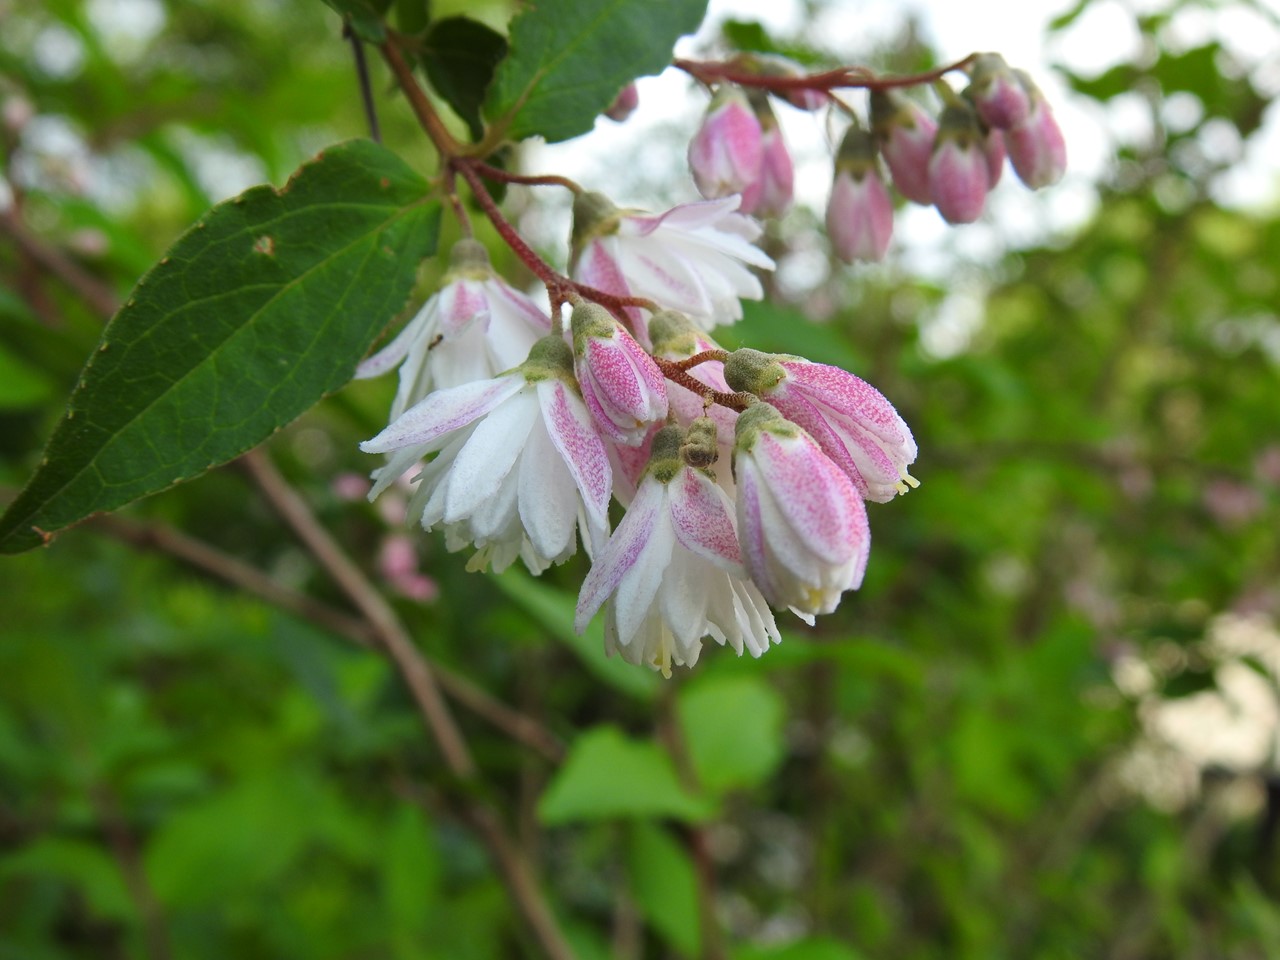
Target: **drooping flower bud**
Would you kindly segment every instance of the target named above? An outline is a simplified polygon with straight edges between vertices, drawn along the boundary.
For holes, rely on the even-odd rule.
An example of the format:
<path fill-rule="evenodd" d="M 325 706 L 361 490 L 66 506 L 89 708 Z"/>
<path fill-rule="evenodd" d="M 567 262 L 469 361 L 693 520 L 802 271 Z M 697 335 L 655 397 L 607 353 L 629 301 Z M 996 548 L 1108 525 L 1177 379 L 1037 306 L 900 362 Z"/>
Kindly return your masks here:
<path fill-rule="evenodd" d="M 1015 171 L 1024 184 L 1033 189 L 1049 186 L 1060 180 L 1066 169 L 1066 146 L 1064 137 L 1047 100 L 1024 71 L 1015 71 L 1015 75 L 1028 92 L 1031 100 L 1030 112 L 1024 122 L 1007 130 L 1005 136 L 1009 157 Z"/>
<path fill-rule="evenodd" d="M 574 367 L 584 400 L 598 428 L 617 443 L 633 446 L 641 443 L 650 423 L 667 417 L 668 403 L 664 377 L 653 360 L 609 312 L 597 304 L 583 303 L 574 307 L 570 320 L 574 346 Z"/>
<path fill-rule="evenodd" d="M 778 218 L 784 216 L 792 205 L 794 189 L 794 167 L 775 115 L 765 94 L 752 96 L 751 101 L 762 130 L 762 153 L 759 177 L 743 191 L 742 212 L 758 216 Z"/>
<path fill-rule="evenodd" d="M 917 447 L 910 430 L 887 399 L 871 385 L 840 368 L 811 362 L 800 357 L 769 354 L 745 348 L 732 352 L 724 366 L 726 383 L 734 390 L 750 392 L 767 401 L 810 434 L 832 461 L 845 471 L 862 497 L 882 503 L 918 484 L 906 469 L 917 457 Z"/>
<path fill-rule="evenodd" d="M 628 119 L 639 105 L 638 89 L 633 81 L 620 91 L 612 103 L 606 110 L 604 115 L 615 122 L 622 122 Z"/>
<path fill-rule="evenodd" d="M 1031 103 L 1029 93 L 999 53 L 987 53 L 976 56 L 971 68 L 971 82 L 965 93 L 986 125 L 995 129 L 1008 129 L 1025 122 L 1030 113 Z"/>
<path fill-rule="evenodd" d="M 798 63 L 781 55 L 765 53 L 747 53 L 740 56 L 739 62 L 760 75 L 768 77 L 799 78 L 805 76 L 805 71 Z M 809 111 L 816 111 L 830 102 L 830 95 L 823 90 L 800 87 L 791 87 L 784 89 L 777 89 L 772 92 L 798 109 Z"/>
<path fill-rule="evenodd" d="M 759 179 L 763 158 L 762 132 L 760 123 L 741 89 L 724 84 L 718 89 L 709 106 L 700 128 L 690 143 L 688 153 L 690 169 L 698 189 L 705 198 L 713 199 L 744 192 Z"/>
<path fill-rule="evenodd" d="M 786 607 L 811 622 L 814 614 L 833 612 L 843 592 L 860 586 L 869 554 L 870 538 L 865 506 L 848 477 L 831 461 L 809 435 L 766 402 L 750 406 L 738 417 L 734 457 L 738 480 L 737 515 L 745 565 L 764 597 L 776 608 Z"/>
<path fill-rule="evenodd" d="M 974 222 L 982 215 L 990 183 L 990 173 L 985 148 L 985 137 L 977 116 L 971 108 L 958 101 L 944 108 L 928 169 L 931 195 L 935 205 L 944 219 L 953 224 Z"/>
<path fill-rule="evenodd" d="M 845 262 L 866 261 L 874 262 L 883 260 L 891 238 L 893 223 L 893 205 L 881 176 L 876 153 L 876 145 L 871 133 L 855 124 L 846 134 L 836 155 L 833 185 L 826 213 L 827 230 L 836 254 Z"/>
<path fill-rule="evenodd" d="M 937 132 L 937 123 L 918 103 L 891 91 L 873 91 L 871 95 L 871 112 L 872 128 L 891 174 L 894 187 L 907 199 L 924 206 L 933 203 L 929 180 L 929 165 Z"/>

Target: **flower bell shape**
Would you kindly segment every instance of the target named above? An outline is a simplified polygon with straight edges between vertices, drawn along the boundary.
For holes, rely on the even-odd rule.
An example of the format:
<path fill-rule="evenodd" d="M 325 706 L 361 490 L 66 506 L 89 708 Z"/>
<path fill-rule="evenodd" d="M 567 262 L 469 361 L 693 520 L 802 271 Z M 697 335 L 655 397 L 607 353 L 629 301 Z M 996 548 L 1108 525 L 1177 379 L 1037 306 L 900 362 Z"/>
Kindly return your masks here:
<path fill-rule="evenodd" d="M 787 355 L 774 355 L 744 348 L 733 352 L 725 363 L 725 378 L 731 389 L 750 392 L 772 404 L 789 420 L 800 426 L 816 441 L 827 456 L 848 475 L 861 497 L 883 503 L 919 484 L 906 470 L 915 461 L 918 450 L 910 430 L 887 399 L 870 384 L 839 368 Z"/>
<path fill-rule="evenodd" d="M 974 223 L 982 214 L 991 176 L 985 149 L 985 135 L 972 108 L 957 101 L 944 108 L 928 169 L 931 197 L 939 212 L 950 224 Z"/>
<path fill-rule="evenodd" d="M 876 143 L 871 133 L 856 125 L 846 133 L 836 155 L 834 180 L 826 214 L 827 229 L 835 253 L 848 264 L 857 261 L 877 262 L 884 258 L 891 240 L 893 224 L 893 204 L 880 174 L 876 153 Z"/>
<path fill-rule="evenodd" d="M 550 318 L 531 300 L 494 274 L 485 247 L 474 240 L 463 240 L 454 245 L 442 287 L 390 343 L 357 366 L 355 379 L 373 378 L 399 366 L 399 387 L 389 415 L 392 421 L 434 389 L 451 387 L 472 381 L 488 379 L 521 363 L 536 340 L 550 331 Z"/>
<path fill-rule="evenodd" d="M 919 103 L 891 91 L 873 91 L 870 98 L 872 129 L 879 143 L 881 152 L 889 168 L 894 187 L 907 199 L 918 204 L 929 205 L 933 203 L 929 178 L 929 165 L 937 132 L 937 123 Z"/>
<path fill-rule="evenodd" d="M 771 270 L 775 263 L 752 243 L 762 232 L 754 220 L 735 212 L 740 202 L 737 196 L 685 204 L 657 215 L 618 209 L 600 193 L 584 192 L 574 199 L 572 274 L 575 280 L 614 295 L 648 298 L 663 308 L 679 310 L 707 330 L 718 324 L 734 322 L 742 317 L 741 298 L 761 299 L 764 289 L 748 266 Z M 638 340 L 645 344 L 648 337 L 641 310 L 628 308 Z"/>
<path fill-rule="evenodd" d="M 704 116 L 701 126 L 689 144 L 688 163 L 697 188 L 704 197 L 712 199 L 743 193 L 759 179 L 763 157 L 761 125 L 744 92 L 736 86 L 722 85 L 716 92 Z"/>
<path fill-rule="evenodd" d="M 1001 179 L 1007 154 L 1003 136 L 1000 130 L 989 128 L 984 139 L 983 150 L 988 172 L 988 190 L 995 188 Z"/>
<path fill-rule="evenodd" d="M 743 567 L 733 506 L 727 495 L 706 472 L 685 460 L 699 461 L 709 444 L 714 447 L 714 427 L 702 425 L 692 443 L 683 428 L 673 425 L 660 430 L 654 440 L 652 458 L 632 502 L 607 544 L 599 551 L 581 589 L 574 624 L 580 634 L 601 607 L 605 609 L 605 648 L 631 663 L 651 666 L 669 677 L 673 665 L 692 665 L 697 661 L 703 638 L 709 636 L 740 654 L 746 651 L 757 657 L 781 639 L 768 604 Z"/>
<path fill-rule="evenodd" d="M 1026 186 L 1037 189 L 1057 183 L 1063 176 L 1066 166 L 1066 146 L 1064 137 L 1048 102 L 1027 74 L 1022 71 L 1014 71 L 1017 77 L 1028 91 L 1031 99 L 1031 109 L 1025 121 L 1007 130 L 1005 136 L 1010 161 L 1016 173 Z"/>
<path fill-rule="evenodd" d="M 813 615 L 834 612 L 843 593 L 861 585 L 868 557 L 870 537 L 865 505 L 847 475 L 838 468 L 806 432 L 785 418 L 767 402 L 750 405 L 738 418 L 734 458 L 735 473 L 738 479 L 737 516 L 746 567 L 763 595 L 776 608 L 788 608 L 812 624 Z"/>
<path fill-rule="evenodd" d="M 574 307 L 571 318 L 575 370 L 585 403 L 600 431 L 617 443 L 635 447 L 642 442 L 650 424 L 665 419 L 668 411 L 668 398 L 663 375 L 653 360 L 609 312 L 598 305 L 584 302 Z"/>
<path fill-rule="evenodd" d="M 505 569 L 518 555 L 533 574 L 568 558 L 575 550 L 575 528 L 580 528 L 589 551 L 602 544 L 608 532 L 608 508 L 612 478 L 608 456 L 574 381 L 572 351 L 562 338 L 552 335 L 538 341 L 521 367 L 501 376 L 434 392 L 406 411 L 378 435 L 360 445 L 363 452 L 391 454 L 388 464 L 375 472 L 370 501 L 408 469 L 433 453 L 435 457 L 423 466 L 409 504 L 410 516 L 419 517 L 425 530 L 443 525 L 450 551 L 474 544 L 478 549 L 467 569 Z"/>
<path fill-rule="evenodd" d="M 985 53 L 975 57 L 970 73 L 971 81 L 964 94 L 973 104 L 983 123 L 989 127 L 999 130 L 1009 129 L 1026 122 L 1031 110 L 1031 99 L 1026 89 L 999 53 Z"/>
<path fill-rule="evenodd" d="M 751 99 L 762 129 L 762 156 L 758 178 L 743 191 L 741 211 L 754 216 L 780 218 L 790 210 L 794 195 L 794 166 L 775 115 L 765 95 L 761 94 Z"/>

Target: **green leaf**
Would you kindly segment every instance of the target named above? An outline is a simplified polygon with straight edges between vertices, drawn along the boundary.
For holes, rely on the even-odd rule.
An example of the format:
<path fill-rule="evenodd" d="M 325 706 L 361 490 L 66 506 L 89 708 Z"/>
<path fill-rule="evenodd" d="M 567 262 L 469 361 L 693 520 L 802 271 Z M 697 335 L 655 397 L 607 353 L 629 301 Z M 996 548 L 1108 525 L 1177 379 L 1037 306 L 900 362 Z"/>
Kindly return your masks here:
<path fill-rule="evenodd" d="M 630 740 L 614 727 L 602 726 L 585 733 L 573 745 L 563 765 L 549 785 L 538 805 L 539 819 L 550 825 L 625 817 L 670 817 L 687 821 L 703 820 L 713 812 L 710 802 L 689 792 L 680 782 L 669 756 L 654 743 Z"/>
<path fill-rule="evenodd" d="M 511 53 L 501 65 L 487 99 L 486 114 L 493 121 L 514 113 L 508 133 L 515 140 L 540 134 L 550 143 L 568 139 L 591 130 L 596 117 L 608 107 L 620 90 L 637 77 L 659 73 L 670 63 L 674 43 L 680 36 L 695 31 L 706 13 L 706 0 L 565 0 L 561 2 L 530 4 L 512 21 L 509 40 Z"/>
<path fill-rule="evenodd" d="M 323 0 L 327 5 L 343 16 L 344 21 L 359 38 L 371 43 L 378 44 L 386 41 L 386 29 L 383 17 L 388 4 L 369 0 Z"/>
<path fill-rule="evenodd" d="M 765 781 L 777 767 L 785 754 L 782 733 L 784 710 L 782 698 L 762 680 L 754 677 L 732 677 L 700 680 L 681 691 L 677 707 L 690 759 L 703 788 L 714 794 L 737 787 L 752 786 Z"/>
<path fill-rule="evenodd" d="M 387 832 L 385 852 L 381 859 L 383 898 L 388 934 L 397 947 L 400 956 L 426 956 L 425 951 L 413 947 L 420 947 L 429 932 L 432 908 L 438 903 L 441 860 L 434 837 L 425 822 L 423 810 L 406 804 L 396 808 Z"/>
<path fill-rule="evenodd" d="M 86 841 L 47 835 L 38 838 L 0 860 L 0 881 L 22 876 L 47 876 L 72 885 L 87 904 L 92 915 L 99 918 L 133 922 L 137 912 L 117 864 L 108 853 L 99 846 Z"/>
<path fill-rule="evenodd" d="M 421 60 L 425 71 L 433 87 L 467 125 L 472 138 L 477 141 L 484 133 L 480 110 L 495 70 L 507 52 L 507 40 L 488 26 L 465 17 L 458 16 L 443 19 L 432 24 L 424 39 Z"/>
<path fill-rule="evenodd" d="M 282 191 L 262 185 L 211 209 L 140 282 L 126 304 L 107 327 L 31 482 L 0 520 L 0 552 L 19 552 L 42 543 L 47 533 L 193 477 L 252 448 L 350 379 L 357 362 L 410 294 L 418 261 L 434 252 L 439 228 L 440 203 L 424 199 L 429 185 L 391 152 L 359 139 L 330 148 L 300 170 Z"/>
<path fill-rule="evenodd" d="M 632 824 L 628 837 L 627 864 L 632 893 L 644 918 L 677 949 L 691 957 L 699 954 L 701 937 L 697 880 L 694 867 L 685 851 L 665 830 L 653 823 L 641 821 Z"/>
<path fill-rule="evenodd" d="M 733 960 L 862 960 L 864 955 L 851 947 L 834 940 L 825 938 L 812 938 L 781 945 L 757 946 L 748 947 L 734 953 Z"/>
<path fill-rule="evenodd" d="M 492 580 L 505 594 L 580 658 L 590 671 L 615 688 L 638 698 L 653 699 L 659 684 L 656 674 L 605 654 L 602 620 L 598 617 L 580 637 L 573 628 L 576 597 L 534 580 L 514 567 Z"/>

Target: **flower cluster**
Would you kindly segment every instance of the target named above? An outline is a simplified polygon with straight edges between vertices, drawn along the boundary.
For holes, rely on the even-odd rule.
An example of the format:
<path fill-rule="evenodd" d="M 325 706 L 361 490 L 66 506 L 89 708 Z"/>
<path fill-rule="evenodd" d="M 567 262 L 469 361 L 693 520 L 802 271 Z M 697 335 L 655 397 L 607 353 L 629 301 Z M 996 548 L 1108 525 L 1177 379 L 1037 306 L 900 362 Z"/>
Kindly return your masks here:
<path fill-rule="evenodd" d="M 371 499 L 412 470 L 408 516 L 427 529 L 442 528 L 450 550 L 472 549 L 469 569 L 503 569 L 519 557 L 534 574 L 573 555 L 579 538 L 593 562 L 580 594 L 576 623 L 579 631 L 603 609 L 608 650 L 669 675 L 672 666 L 695 664 L 705 637 L 757 657 L 780 638 L 772 609 L 790 610 L 806 621 L 835 609 L 843 593 L 860 585 L 870 545 L 865 500 L 883 501 L 906 489 L 917 448 L 906 425 L 879 391 L 847 372 L 792 356 L 722 350 L 707 331 L 741 317 L 741 298 L 762 296 L 761 283 L 748 267 L 770 268 L 773 262 L 753 244 L 760 227 L 738 212 L 739 195 L 679 206 L 660 215 L 619 209 L 600 194 L 582 192 L 576 202 L 571 266 L 575 293 L 567 330 L 494 275 L 477 244 L 464 240 L 455 247 L 443 287 L 391 343 L 360 365 L 361 377 L 399 367 L 400 383 L 389 427 L 360 447 L 389 458 L 374 474 Z M 611 531 L 610 501 L 624 508 Z"/>
<path fill-rule="evenodd" d="M 1027 73 L 1010 68 L 999 53 L 974 55 L 967 63 L 968 86 L 959 94 L 940 80 L 935 84 L 943 105 L 936 117 L 920 103 L 889 88 L 870 85 L 869 130 L 844 101 L 808 90 L 785 87 L 785 99 L 803 109 L 814 109 L 825 101 L 848 115 L 851 124 L 835 154 L 833 183 L 825 219 L 834 252 L 846 262 L 883 260 L 891 240 L 894 208 L 889 183 L 909 202 L 934 206 L 948 223 L 970 223 L 982 216 L 988 192 L 1000 181 L 1006 157 L 1024 184 L 1034 190 L 1058 182 L 1065 169 L 1065 140 L 1047 101 Z M 763 216 L 781 217 L 792 205 L 793 167 L 766 94 L 753 87 L 748 93 L 730 83 L 719 84 L 700 128 L 689 147 L 689 163 L 696 186 L 707 199 L 740 194 L 743 211 Z M 762 74 L 787 74 L 776 58 L 742 61 Z"/>

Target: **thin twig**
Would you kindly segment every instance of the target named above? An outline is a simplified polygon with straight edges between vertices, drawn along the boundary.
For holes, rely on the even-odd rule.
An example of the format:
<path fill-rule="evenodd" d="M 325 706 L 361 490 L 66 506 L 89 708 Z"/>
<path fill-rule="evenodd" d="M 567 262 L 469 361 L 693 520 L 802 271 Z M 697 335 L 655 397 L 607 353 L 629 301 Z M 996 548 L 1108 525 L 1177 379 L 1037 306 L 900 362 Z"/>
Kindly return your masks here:
<path fill-rule="evenodd" d="M 20 249 L 44 271 L 60 280 L 94 310 L 105 318 L 113 316 L 120 303 L 111 288 L 59 250 L 31 232 L 13 212 L 0 213 L 0 232 L 8 234 Z"/>
<path fill-rule="evenodd" d="M 462 735 L 442 698 L 433 673 L 414 645 L 408 633 L 389 604 L 316 517 L 307 503 L 277 470 L 263 450 L 257 449 L 243 456 L 239 461 L 267 500 L 361 613 L 401 673 L 425 722 L 438 744 L 450 771 L 462 779 L 472 779 L 478 768 Z"/>
<path fill-rule="evenodd" d="M 367 620 L 405 682 L 429 731 L 437 742 L 452 774 L 478 788 L 481 784 L 477 765 L 440 692 L 435 675 L 391 607 L 314 515 L 305 500 L 291 487 L 260 448 L 245 455 L 240 461 L 270 503 Z M 462 812 L 484 841 L 511 897 L 540 944 L 551 960 L 572 960 L 574 954 L 557 923 L 528 863 L 493 810 L 479 796 Z"/>
<path fill-rule="evenodd" d="M 478 160 L 470 160 L 469 165 L 484 178 L 504 183 L 534 186 L 542 185 L 563 187 L 577 194 L 584 193 L 584 188 L 570 178 L 552 174 L 537 175 L 521 174 L 507 171 Z"/>
<path fill-rule="evenodd" d="M 673 64 L 704 84 L 725 82 L 778 92 L 805 90 L 829 91 L 836 88 L 854 88 L 874 90 L 885 90 L 919 85 L 932 82 L 948 73 L 966 68 L 978 54 L 974 53 L 956 61 L 923 73 L 893 77 L 877 77 L 870 69 L 859 67 L 843 67 L 821 73 L 795 76 L 762 74 L 754 70 L 741 59 L 719 62 L 705 62 L 676 58 Z"/>
<path fill-rule="evenodd" d="M 368 66 L 363 47 L 363 41 L 347 26 L 343 31 L 352 47 L 363 107 L 368 125 L 370 138 L 375 142 L 381 143 L 381 136 Z"/>
<path fill-rule="evenodd" d="M 163 910 L 146 876 L 137 840 L 121 812 L 117 797 L 107 785 L 99 783 L 88 786 L 88 792 L 91 803 L 101 823 L 103 831 L 125 881 L 126 888 L 137 910 L 142 924 L 147 955 L 152 960 L 169 960 L 172 956 Z"/>

